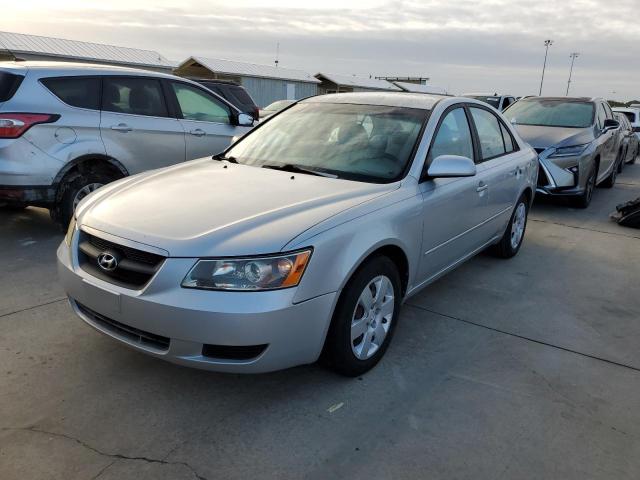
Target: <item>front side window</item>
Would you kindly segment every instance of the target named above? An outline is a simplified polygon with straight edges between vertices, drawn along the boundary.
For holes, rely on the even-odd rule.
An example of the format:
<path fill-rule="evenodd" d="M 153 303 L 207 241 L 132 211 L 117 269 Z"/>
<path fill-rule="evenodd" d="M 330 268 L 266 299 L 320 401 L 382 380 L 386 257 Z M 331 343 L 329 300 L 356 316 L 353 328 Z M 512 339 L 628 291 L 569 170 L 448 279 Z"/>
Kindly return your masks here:
<path fill-rule="evenodd" d="M 497 117 L 492 113 L 483 109 L 472 107 L 470 109 L 476 128 L 480 144 L 483 160 L 485 160 L 499 156 L 506 153 L 501 124 Z"/>
<path fill-rule="evenodd" d="M 387 106 L 319 103 L 305 102 L 292 107 L 249 134 L 225 154 L 235 158 L 239 163 L 261 167 L 300 168 L 352 180 L 379 183 L 386 183 L 398 180 L 403 174 L 410 161 L 422 127 L 428 116 L 428 110 Z"/>
<path fill-rule="evenodd" d="M 429 165 L 432 160 L 442 155 L 454 155 L 467 157 L 473 160 L 474 158 L 472 137 L 471 132 L 465 112 L 463 108 L 456 108 L 447 114 L 440 125 L 438 131 L 435 135 L 427 161 Z"/>
<path fill-rule="evenodd" d="M 89 109 L 98 110 L 100 102 L 100 79 L 95 77 L 60 77 L 56 78 L 51 78 L 41 79 L 44 86 L 63 102 L 71 106 Z"/>
<path fill-rule="evenodd" d="M 172 82 L 171 85 L 176 95 L 178 103 L 184 119 L 229 124 L 230 122 L 230 112 L 227 106 L 220 102 L 211 95 L 193 86 L 181 83 Z"/>
<path fill-rule="evenodd" d="M 162 91 L 160 81 L 156 79 L 148 78 L 110 77 L 104 80 L 102 109 L 106 111 L 139 115 L 160 117 L 164 117 L 168 116 L 167 108 Z"/>
<path fill-rule="evenodd" d="M 534 98 L 532 99 L 522 99 L 510 106 L 504 114 L 512 123 L 520 125 L 527 125 L 557 127 L 572 128 L 586 128 L 593 125 L 595 108 L 593 103 L 584 101 L 580 101 L 559 99 L 542 99 Z"/>
<path fill-rule="evenodd" d="M 607 119 L 606 112 L 602 104 L 598 104 L 598 114 L 597 118 L 598 128 L 603 130 L 605 121 Z"/>

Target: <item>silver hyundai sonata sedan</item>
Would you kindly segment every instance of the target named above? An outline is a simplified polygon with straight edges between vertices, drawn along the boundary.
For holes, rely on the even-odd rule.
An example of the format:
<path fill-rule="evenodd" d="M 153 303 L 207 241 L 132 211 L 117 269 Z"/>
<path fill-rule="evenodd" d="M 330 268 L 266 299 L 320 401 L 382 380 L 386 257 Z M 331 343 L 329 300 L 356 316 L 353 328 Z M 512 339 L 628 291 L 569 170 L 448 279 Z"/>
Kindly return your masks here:
<path fill-rule="evenodd" d="M 538 170 L 537 156 L 497 111 L 472 99 L 401 93 L 357 93 L 319 96 L 300 101 L 258 126 L 219 155 L 129 177 L 101 188 L 82 201 L 57 252 L 60 278 L 76 314 L 94 328 L 142 352 L 183 365 L 228 372 L 265 372 L 322 360 L 344 375 L 358 375 L 373 367 L 385 353 L 396 327 L 402 302 L 439 277 L 487 247 L 504 259 L 515 255 L 522 244 L 529 208 L 534 195 Z"/>

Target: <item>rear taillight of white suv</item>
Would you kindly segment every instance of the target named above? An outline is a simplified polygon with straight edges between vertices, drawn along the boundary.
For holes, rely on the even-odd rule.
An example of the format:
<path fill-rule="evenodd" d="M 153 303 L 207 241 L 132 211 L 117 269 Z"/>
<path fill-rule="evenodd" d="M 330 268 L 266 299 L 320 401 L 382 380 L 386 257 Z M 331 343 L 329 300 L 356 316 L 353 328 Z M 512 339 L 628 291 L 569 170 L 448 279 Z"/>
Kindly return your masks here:
<path fill-rule="evenodd" d="M 46 123 L 52 123 L 59 119 L 60 115 L 33 113 L 4 113 L 0 112 L 0 138 L 9 139 L 19 138 L 21 136 L 29 129 L 35 125 Z"/>

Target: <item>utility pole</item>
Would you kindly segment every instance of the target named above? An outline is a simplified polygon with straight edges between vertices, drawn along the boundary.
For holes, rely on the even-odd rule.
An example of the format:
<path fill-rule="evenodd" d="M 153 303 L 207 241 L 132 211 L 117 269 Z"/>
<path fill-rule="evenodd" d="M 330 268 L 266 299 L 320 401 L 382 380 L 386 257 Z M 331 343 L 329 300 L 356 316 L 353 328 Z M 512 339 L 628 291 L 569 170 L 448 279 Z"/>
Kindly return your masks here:
<path fill-rule="evenodd" d="M 566 96 L 569 96 L 569 92 L 571 81 L 572 76 L 572 72 L 574 65 L 575 59 L 581 54 L 578 52 L 574 52 L 570 54 L 571 62 L 569 77 L 567 85 Z"/>
<path fill-rule="evenodd" d="M 545 49 L 545 55 L 542 73 L 541 83 L 540 85 L 539 96 L 541 96 L 542 92 L 543 83 L 547 60 L 549 46 L 553 44 L 553 40 L 549 39 L 548 39 L 544 41 Z"/>
<path fill-rule="evenodd" d="M 277 69 L 279 62 L 279 42 L 277 42 L 276 51 L 275 66 Z"/>

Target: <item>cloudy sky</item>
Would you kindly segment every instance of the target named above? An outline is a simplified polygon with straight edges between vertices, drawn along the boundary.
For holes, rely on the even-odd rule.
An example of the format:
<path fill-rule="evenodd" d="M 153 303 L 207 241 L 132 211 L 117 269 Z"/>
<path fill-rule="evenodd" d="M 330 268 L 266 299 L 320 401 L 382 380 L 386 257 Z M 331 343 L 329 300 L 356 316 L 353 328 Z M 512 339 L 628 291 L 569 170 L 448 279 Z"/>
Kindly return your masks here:
<path fill-rule="evenodd" d="M 179 60 L 196 55 L 272 64 L 279 41 L 281 66 L 304 69 L 312 73 L 320 71 L 361 75 L 428 76 L 435 84 L 459 93 L 474 91 L 495 91 L 519 95 L 537 94 L 544 55 L 544 39 L 552 38 L 543 95 L 561 95 L 565 93 L 570 63 L 569 54 L 574 51 L 582 53 L 576 63 L 571 93 L 577 95 L 596 95 L 614 99 L 632 100 L 640 95 L 640 0 L 430 0 L 416 1 L 394 0 L 327 0 L 308 2 L 288 0 L 178 1 L 148 0 L 77 0 L 52 2 L 48 0 L 23 0 L 2 6 L 0 30 L 60 37 L 157 50 L 170 59 Z"/>

